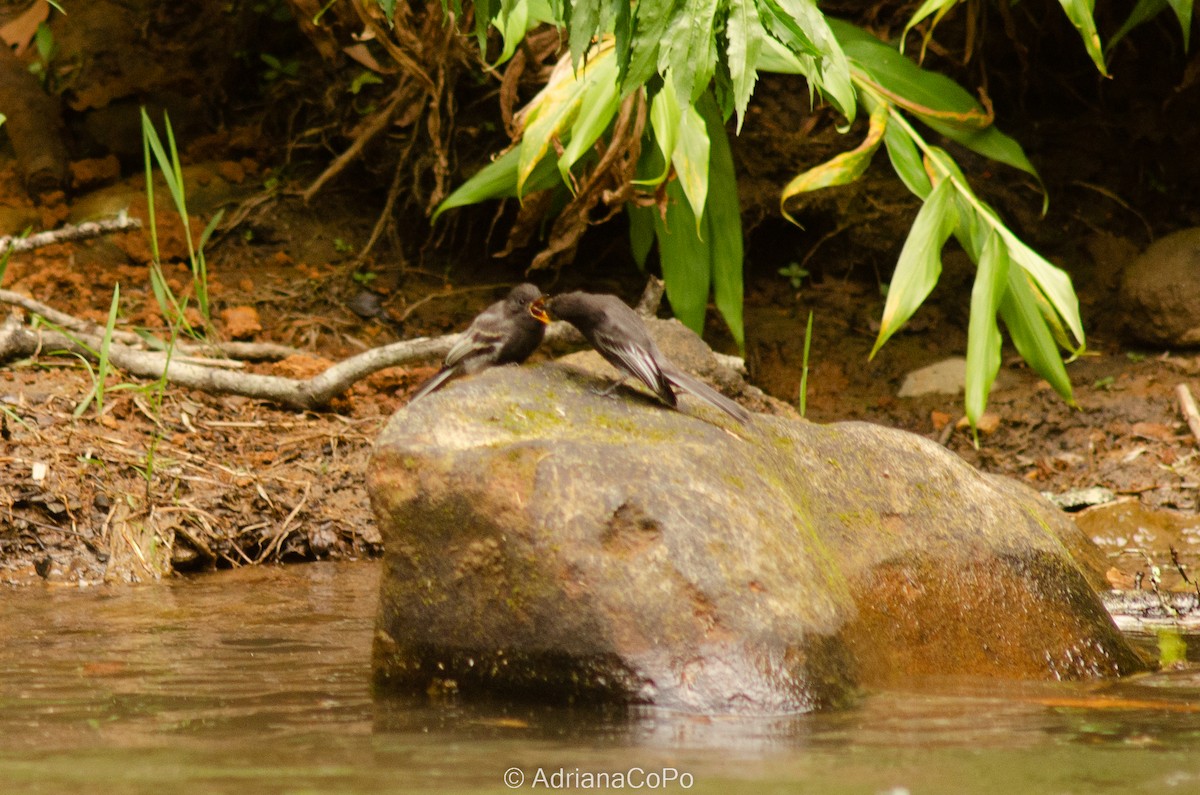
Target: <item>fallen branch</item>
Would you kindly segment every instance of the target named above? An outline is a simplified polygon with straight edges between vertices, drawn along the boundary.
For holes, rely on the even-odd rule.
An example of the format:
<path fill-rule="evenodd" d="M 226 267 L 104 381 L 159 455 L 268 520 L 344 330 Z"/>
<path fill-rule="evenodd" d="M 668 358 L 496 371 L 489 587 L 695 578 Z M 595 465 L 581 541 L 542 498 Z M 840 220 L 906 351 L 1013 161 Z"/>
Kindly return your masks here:
<path fill-rule="evenodd" d="M 1179 402 L 1181 411 L 1194 438 L 1200 444 L 1200 412 L 1189 388 L 1184 382 L 1176 386 L 1176 395 Z"/>
<path fill-rule="evenodd" d="M 463 334 L 410 339 L 375 348 L 342 361 L 309 379 L 296 379 L 231 370 L 235 363 L 194 358 L 187 354 L 206 349 L 199 345 L 178 345 L 170 358 L 165 351 L 145 349 L 141 338 L 128 332 L 114 332 L 109 342 L 108 355 L 110 364 L 134 376 L 154 380 L 162 378 L 173 384 L 212 393 L 232 394 L 270 401 L 298 410 L 322 409 L 358 381 L 382 369 L 443 359 Z M 57 311 L 22 296 L 0 291 L 0 299 L 23 306 L 37 305 L 36 312 L 70 332 L 29 328 L 13 313 L 0 328 L 0 362 L 46 351 L 64 351 L 92 358 L 101 347 L 104 329 Z M 582 335 L 570 324 L 560 321 L 549 324 L 544 343 L 582 343 Z M 662 297 L 662 282 L 652 278 L 637 308 L 643 315 L 653 315 Z M 722 363 L 736 365 L 742 362 L 734 357 L 722 357 Z M 214 348 L 228 353 L 231 345 L 222 343 Z M 129 336 L 135 337 L 139 346 L 125 344 Z M 276 347 L 301 354 L 282 345 Z M 256 343 L 257 348 L 271 345 Z"/>
<path fill-rule="evenodd" d="M 178 353 L 188 356 L 222 356 L 245 360 L 279 360 L 295 355 L 308 355 L 305 351 L 276 343 L 249 342 L 195 343 L 180 340 L 176 342 L 175 349 Z M 70 332 L 98 337 L 104 335 L 104 326 L 60 311 L 30 297 L 14 292 L 0 289 L 0 302 L 20 307 L 47 320 L 52 324 Z M 135 349 L 147 349 L 151 347 L 145 338 L 133 332 L 113 330 L 112 341 Z M 165 348 L 167 344 L 159 339 L 157 348 Z"/>
<path fill-rule="evenodd" d="M 128 217 L 123 210 L 117 217 L 74 225 L 67 225 L 55 230 L 35 234 L 24 238 L 11 236 L 0 237 L 0 256 L 6 253 L 20 253 L 51 245 L 99 237 L 108 234 L 140 229 L 142 225 L 140 219 Z"/>

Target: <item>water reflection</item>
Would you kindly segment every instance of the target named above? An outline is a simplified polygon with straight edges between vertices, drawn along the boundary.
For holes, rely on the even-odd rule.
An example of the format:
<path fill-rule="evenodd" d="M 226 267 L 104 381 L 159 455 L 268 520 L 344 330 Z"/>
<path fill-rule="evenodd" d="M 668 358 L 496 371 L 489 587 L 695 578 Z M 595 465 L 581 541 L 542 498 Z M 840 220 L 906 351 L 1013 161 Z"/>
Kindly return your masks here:
<path fill-rule="evenodd" d="M 1194 668 L 1098 685 L 1019 683 L 973 680 L 912 682 L 903 690 L 862 695 L 851 709 L 831 714 L 761 718 L 715 718 L 642 709 L 561 709 L 504 703 L 483 704 L 372 695 L 368 665 L 379 568 L 372 564 L 323 564 L 227 572 L 148 587 L 108 589 L 29 588 L 0 595 L 0 792 L 196 792 L 506 792 L 505 771 L 516 768 L 530 790 L 537 775 L 580 784 L 584 774 L 674 771 L 691 775 L 692 792 L 1015 792 L 1135 792 L 1200 786 L 1200 674 Z"/>

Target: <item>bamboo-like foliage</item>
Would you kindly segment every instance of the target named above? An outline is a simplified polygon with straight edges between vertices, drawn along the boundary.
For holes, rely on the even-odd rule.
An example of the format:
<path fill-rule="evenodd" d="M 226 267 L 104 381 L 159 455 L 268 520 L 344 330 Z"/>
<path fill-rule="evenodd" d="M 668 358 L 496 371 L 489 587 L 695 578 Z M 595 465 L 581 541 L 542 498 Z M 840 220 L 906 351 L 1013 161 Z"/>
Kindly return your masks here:
<path fill-rule="evenodd" d="M 643 105 L 649 120 L 638 143 L 610 141 L 608 150 L 637 151 L 636 167 L 618 175 L 628 183 L 619 191 L 630 220 L 632 250 L 641 265 L 656 244 L 672 308 L 684 323 L 699 332 L 710 295 L 738 343 L 742 346 L 742 236 L 736 186 L 724 123 L 734 116 L 739 130 L 760 71 L 803 75 L 814 100 L 819 96 L 841 114 L 847 131 L 861 106 L 871 117 L 867 137 L 857 146 L 796 176 L 781 191 L 781 209 L 799 193 L 852 182 L 863 174 L 881 145 L 900 179 L 923 203 L 901 252 L 891 283 L 873 356 L 925 300 L 940 276 L 942 247 L 952 235 L 979 267 L 971 299 L 965 410 L 973 426 L 982 413 L 1000 363 L 1000 318 L 1020 355 L 1068 401 L 1073 401 L 1063 355 L 1078 356 L 1086 347 L 1077 299 L 1068 276 L 1020 240 L 975 192 L 949 153 L 929 140 L 915 123 L 968 149 L 1042 180 L 1018 143 L 998 129 L 991 110 L 946 76 L 922 68 L 902 51 L 852 25 L 823 15 L 812 0 L 479 0 L 473 4 L 475 32 L 483 49 L 491 27 L 504 39 L 497 64 L 509 59 L 526 33 L 543 22 L 565 28 L 568 50 L 545 87 L 520 113 L 515 145 L 448 196 L 436 212 L 496 198 L 523 198 L 545 189 L 576 197 L 580 177 L 611 166 L 612 157 L 597 154 L 599 142 L 612 135 L 630 96 Z M 1101 74 L 1108 72 L 1092 15 L 1093 0 L 1059 0 Z M 1141 0 L 1117 36 L 1170 6 L 1188 34 L 1193 0 Z M 928 0 L 918 8 L 905 32 L 929 18 L 924 39 L 959 0 Z M 461 18 L 462 0 L 443 0 L 443 5 Z"/>

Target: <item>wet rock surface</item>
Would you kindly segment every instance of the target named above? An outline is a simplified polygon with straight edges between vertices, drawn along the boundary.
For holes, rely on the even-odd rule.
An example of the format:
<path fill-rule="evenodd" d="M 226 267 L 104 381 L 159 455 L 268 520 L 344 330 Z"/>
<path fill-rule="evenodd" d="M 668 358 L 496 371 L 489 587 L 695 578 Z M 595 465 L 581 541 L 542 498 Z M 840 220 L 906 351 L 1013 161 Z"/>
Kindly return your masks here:
<path fill-rule="evenodd" d="M 1033 678 L 1082 678 L 1131 672 L 1143 666 L 1118 633 L 1092 589 L 1104 585 L 1100 554 L 1070 520 L 1020 483 L 980 474 L 939 446 L 917 436 L 861 422 L 826 425 L 759 415 L 746 427 L 686 398 L 681 413 L 665 409 L 650 395 L 624 387 L 607 399 L 590 391 L 607 380 L 570 363 L 498 368 L 458 383 L 396 414 L 376 443 L 368 483 L 386 549 L 374 667 L 381 683 L 420 693 L 436 687 L 491 694 L 522 694 L 553 701 L 590 700 L 644 703 L 708 713 L 799 711 L 845 703 L 856 687 L 927 672 Z"/>

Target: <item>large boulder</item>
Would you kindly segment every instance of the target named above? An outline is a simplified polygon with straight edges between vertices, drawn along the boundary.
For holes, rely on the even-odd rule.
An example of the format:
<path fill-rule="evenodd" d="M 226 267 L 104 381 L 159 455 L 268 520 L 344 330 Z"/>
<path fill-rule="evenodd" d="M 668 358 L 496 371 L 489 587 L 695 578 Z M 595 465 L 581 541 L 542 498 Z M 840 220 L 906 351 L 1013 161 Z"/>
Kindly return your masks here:
<path fill-rule="evenodd" d="M 1200 227 L 1175 232 L 1156 241 L 1125 269 L 1122 280 L 1120 298 L 1124 324 L 1129 333 L 1143 343 L 1171 347 L 1195 347 L 1200 345 Z"/>
<path fill-rule="evenodd" d="M 745 427 L 685 396 L 676 412 L 630 386 L 604 398 L 591 391 L 606 380 L 576 365 L 552 364 L 498 368 L 457 383 L 396 413 L 377 441 L 368 482 L 386 548 L 374 666 L 379 682 L 416 692 L 445 686 L 464 691 L 642 703 L 706 712 L 784 712 L 840 704 L 856 687 L 926 673 L 1038 678 L 1082 678 L 1122 674 L 1142 668 L 1092 591 L 1103 582 L 1100 555 L 1069 519 L 1019 483 L 982 475 L 943 448 L 915 435 L 862 423 L 825 425 L 759 414 Z"/>

